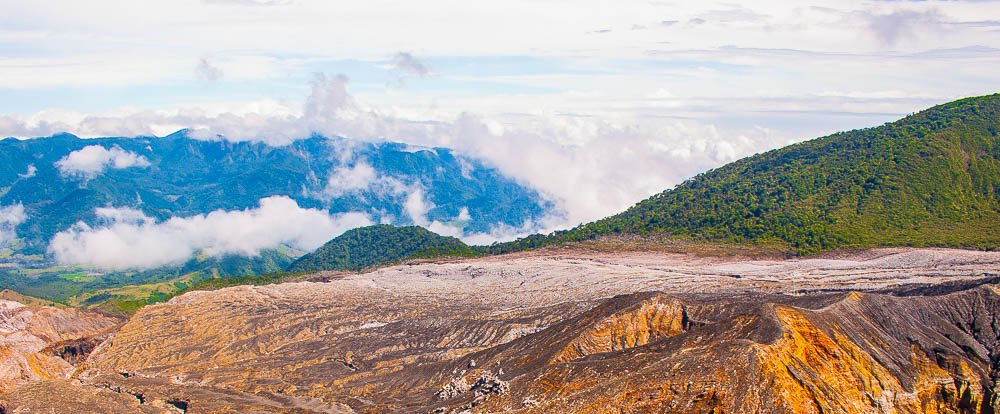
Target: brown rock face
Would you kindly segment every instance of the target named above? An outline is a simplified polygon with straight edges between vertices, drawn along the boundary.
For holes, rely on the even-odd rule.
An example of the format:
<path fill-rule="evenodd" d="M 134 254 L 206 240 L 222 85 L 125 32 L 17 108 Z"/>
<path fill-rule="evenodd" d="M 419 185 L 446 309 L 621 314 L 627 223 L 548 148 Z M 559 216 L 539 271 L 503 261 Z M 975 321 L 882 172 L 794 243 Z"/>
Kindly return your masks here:
<path fill-rule="evenodd" d="M 684 306 L 680 302 L 657 295 L 629 306 L 625 309 L 614 309 L 615 303 L 598 306 L 587 313 L 594 314 L 611 313 L 589 327 L 577 326 L 575 331 L 583 331 L 557 353 L 552 362 L 556 363 L 573 361 L 594 354 L 619 351 L 644 345 L 656 340 L 681 333 L 687 328 L 689 323 Z M 589 321 L 585 316 L 581 321 Z"/>
<path fill-rule="evenodd" d="M 999 407 L 997 381 L 1000 371 L 1000 291 L 992 282 L 1000 272 L 1000 254 L 935 250 L 885 250 L 802 260 L 709 259 L 658 253 L 601 253 L 589 251 L 551 251 L 445 263 L 395 267 L 323 283 L 300 283 L 193 293 L 143 309 L 91 353 L 76 384 L 63 381 L 32 383 L 0 398 L 0 406 L 9 411 L 76 407 L 61 397 L 78 391 L 104 412 L 365 412 L 563 412 L 992 413 Z"/>
<path fill-rule="evenodd" d="M 9 391 L 24 383 L 45 379 L 68 378 L 75 368 L 97 344 L 100 337 L 109 333 L 120 321 L 103 315 L 71 309 L 63 309 L 47 306 L 26 306 L 22 303 L 8 300 L 0 300 L 0 392 Z"/>

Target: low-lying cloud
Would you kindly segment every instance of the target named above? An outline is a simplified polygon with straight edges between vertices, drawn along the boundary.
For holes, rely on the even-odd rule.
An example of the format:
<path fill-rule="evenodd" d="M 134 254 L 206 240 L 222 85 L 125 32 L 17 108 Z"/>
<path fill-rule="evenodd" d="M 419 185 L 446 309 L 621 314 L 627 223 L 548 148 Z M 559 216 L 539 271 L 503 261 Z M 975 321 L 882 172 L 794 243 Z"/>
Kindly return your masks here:
<path fill-rule="evenodd" d="M 323 192 L 323 196 L 328 199 L 336 198 L 348 193 L 368 189 L 378 180 L 378 175 L 374 168 L 370 166 L 367 162 L 361 161 L 352 166 L 339 166 L 334 169 L 328 179 L 325 188 Z"/>
<path fill-rule="evenodd" d="M 671 187 L 697 173 L 763 150 L 790 144 L 789 140 L 761 127 L 740 132 L 721 131 L 709 124 L 685 120 L 653 119 L 640 123 L 627 119 L 622 120 L 542 114 L 523 116 L 516 122 L 466 112 L 451 120 L 415 120 L 382 112 L 358 101 L 347 89 L 348 79 L 342 75 L 316 74 L 300 115 L 250 113 L 241 115 L 229 113 L 213 116 L 188 113 L 143 112 L 120 118 L 85 118 L 78 126 L 60 125 L 68 130 L 86 129 L 90 134 L 110 136 L 142 135 L 151 133 L 136 126 L 176 125 L 189 127 L 191 137 L 208 140 L 253 141 L 279 146 L 313 134 L 344 137 L 356 141 L 397 141 L 418 146 L 451 148 L 460 154 L 479 159 L 521 183 L 538 190 L 557 207 L 550 217 L 518 227 L 502 226 L 503 239 L 509 239 L 511 229 L 523 229 L 522 234 L 570 227 L 618 212 L 651 195 Z M 325 195 L 330 198 L 368 186 L 395 192 L 413 193 L 410 184 L 374 174 L 361 162 L 334 172 Z M 489 241 L 476 236 L 477 241 Z"/>
<path fill-rule="evenodd" d="M 34 177 L 37 173 L 37 167 L 33 164 L 29 164 L 26 171 L 24 173 L 20 173 L 19 172 L 18 177 L 25 179 Z"/>
<path fill-rule="evenodd" d="M 4 207 L 0 207 L 0 247 L 6 247 L 13 239 L 17 238 L 16 227 L 28 218 L 23 207 L 20 203 Z"/>
<path fill-rule="evenodd" d="M 117 169 L 134 168 L 145 168 L 151 165 L 147 158 L 116 146 L 108 149 L 100 145 L 91 145 L 70 153 L 54 163 L 62 175 L 88 178 L 92 178 L 100 174 L 107 168 Z"/>
<path fill-rule="evenodd" d="M 333 215 L 320 210 L 302 208 L 293 200 L 282 195 L 261 199 L 257 208 L 237 211 L 218 210 L 207 214 L 188 217 L 175 217 L 159 223 L 136 209 L 122 208 L 104 208 L 95 210 L 95 214 L 108 223 L 101 226 L 91 226 L 81 222 L 55 235 L 50 243 L 48 251 L 59 263 L 84 265 L 105 270 L 145 269 L 180 264 L 199 253 L 211 256 L 237 255 L 251 257 L 257 256 L 264 250 L 286 245 L 305 251 L 314 250 L 327 241 L 349 229 L 372 224 L 367 214 L 353 212 Z"/>

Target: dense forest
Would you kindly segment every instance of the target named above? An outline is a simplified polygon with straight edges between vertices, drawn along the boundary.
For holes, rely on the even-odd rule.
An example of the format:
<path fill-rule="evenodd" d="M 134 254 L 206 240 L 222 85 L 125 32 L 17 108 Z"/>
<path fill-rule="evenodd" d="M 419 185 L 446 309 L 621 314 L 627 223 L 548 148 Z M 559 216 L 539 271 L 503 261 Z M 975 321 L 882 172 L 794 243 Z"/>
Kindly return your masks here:
<path fill-rule="evenodd" d="M 335 238 L 312 253 L 301 257 L 292 264 L 288 271 L 297 272 L 328 270 L 355 271 L 374 266 L 398 262 L 405 259 L 450 256 L 472 256 L 477 254 L 474 250 L 456 238 L 441 236 L 423 228 L 415 226 L 397 227 L 389 225 L 377 225 L 350 230 Z"/>
<path fill-rule="evenodd" d="M 537 235 L 487 248 L 493 254 L 618 234 L 629 234 L 782 246 L 801 255 L 844 247 L 933 246 L 994 249 L 1000 246 L 1000 94 L 965 99 L 941 105 L 879 127 L 839 133 L 749 157 L 699 175 L 671 189 L 654 196 L 617 215 L 546 236 Z"/>

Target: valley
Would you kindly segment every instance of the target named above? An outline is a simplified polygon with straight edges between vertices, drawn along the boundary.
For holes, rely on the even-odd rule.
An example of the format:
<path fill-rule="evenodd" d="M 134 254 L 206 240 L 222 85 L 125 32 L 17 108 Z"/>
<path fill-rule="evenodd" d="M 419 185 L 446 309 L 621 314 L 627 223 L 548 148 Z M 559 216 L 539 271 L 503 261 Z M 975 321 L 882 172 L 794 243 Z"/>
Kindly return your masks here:
<path fill-rule="evenodd" d="M 254 0 L 0 1 L 0 414 L 1000 414 L 1000 56 L 1000 0 L 619 1 L 523 2 Z"/>

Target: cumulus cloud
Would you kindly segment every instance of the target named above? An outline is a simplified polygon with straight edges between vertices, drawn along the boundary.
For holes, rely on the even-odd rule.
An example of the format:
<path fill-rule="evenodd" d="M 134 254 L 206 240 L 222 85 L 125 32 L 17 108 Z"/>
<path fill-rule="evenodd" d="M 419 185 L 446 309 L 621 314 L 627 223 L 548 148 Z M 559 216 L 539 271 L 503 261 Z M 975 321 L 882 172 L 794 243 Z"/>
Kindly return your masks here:
<path fill-rule="evenodd" d="M 22 204 L 15 204 L 4 207 L 0 207 L 0 247 L 6 247 L 13 239 L 17 238 L 16 227 L 28 218 Z"/>
<path fill-rule="evenodd" d="M 411 54 L 407 52 L 398 52 L 393 56 L 392 61 L 393 69 L 410 76 L 423 77 L 430 75 L 431 71 L 429 67 Z"/>
<path fill-rule="evenodd" d="M 123 149 L 117 146 L 108 149 L 100 145 L 91 145 L 72 152 L 59 160 L 54 164 L 63 176 L 74 176 L 86 178 L 92 178 L 102 173 L 106 169 L 144 168 L 152 165 L 145 157 Z"/>
<path fill-rule="evenodd" d="M 364 108 L 348 93 L 345 77 L 317 76 L 303 118 L 295 123 L 309 125 L 312 132 L 361 140 L 398 139 L 415 145 L 452 148 L 462 154 L 480 159 L 520 182 L 539 190 L 560 207 L 555 216 L 534 224 L 534 231 L 547 231 L 574 225 L 615 213 L 648 196 L 668 188 L 693 174 L 765 149 L 787 144 L 787 140 L 775 137 L 767 129 L 757 129 L 729 137 L 711 125 L 683 121 L 651 122 L 639 125 L 582 117 L 534 117 L 522 124 L 503 124 L 496 119 L 469 113 L 463 114 L 451 121 L 415 121 L 385 114 L 374 109 Z M 396 192 L 403 191 L 408 195 L 412 222 L 421 225 L 419 210 L 421 199 L 413 186 L 388 177 L 380 177 L 372 181 L 372 174 L 362 167 L 335 171 L 335 183 L 367 184 Z M 234 131 L 238 139 L 254 136 L 252 131 Z"/>
<path fill-rule="evenodd" d="M 263 250 L 286 245 L 308 251 L 317 248 L 330 239 L 349 229 L 372 224 L 367 215 L 354 212 L 332 215 L 320 210 L 302 208 L 292 199 L 280 195 L 260 199 L 259 208 L 236 211 L 218 210 L 207 214 L 188 217 L 175 217 L 160 223 L 134 209 L 99 208 L 95 213 L 109 223 L 94 227 L 81 223 L 55 235 L 47 250 L 59 263 L 85 265 L 108 270 L 143 269 L 182 263 L 197 253 L 213 256 L 231 255 L 256 256 Z"/>
<path fill-rule="evenodd" d="M 219 68 L 211 63 L 207 58 L 201 58 L 195 69 L 195 75 L 199 78 L 208 81 L 217 81 L 223 77 L 223 71 Z"/>

